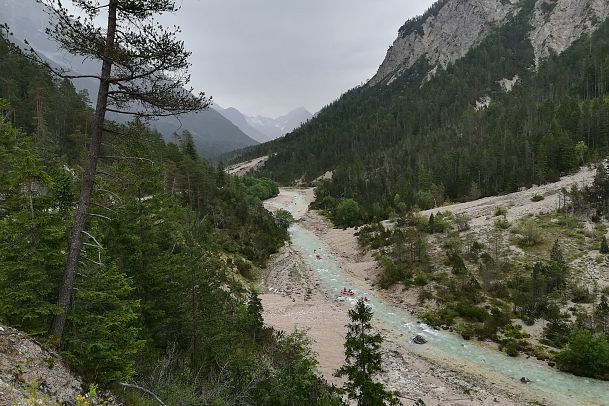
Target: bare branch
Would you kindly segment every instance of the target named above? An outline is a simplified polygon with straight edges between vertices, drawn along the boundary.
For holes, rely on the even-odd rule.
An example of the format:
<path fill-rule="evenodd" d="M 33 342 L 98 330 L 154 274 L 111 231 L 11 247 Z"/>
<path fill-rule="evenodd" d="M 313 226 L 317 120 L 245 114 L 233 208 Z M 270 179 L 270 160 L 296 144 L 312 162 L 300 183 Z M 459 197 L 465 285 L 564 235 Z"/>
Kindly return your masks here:
<path fill-rule="evenodd" d="M 106 216 L 94 213 L 89 213 L 90 216 L 92 216 L 96 217 L 101 218 L 108 221 L 112 221 L 112 219 Z"/>
<path fill-rule="evenodd" d="M 100 156 L 101 159 L 114 159 L 133 160 L 137 160 L 149 162 L 149 163 L 153 165 L 157 164 L 153 161 L 147 158 L 140 157 L 122 156 Z"/>
<path fill-rule="evenodd" d="M 155 394 L 151 391 L 145 388 L 138 385 L 125 383 L 123 382 L 119 382 L 118 384 L 124 387 L 135 389 L 139 390 L 149 395 L 155 399 L 160 405 L 165 406 L 166 406 L 160 398 Z"/>
<path fill-rule="evenodd" d="M 83 230 L 82 233 L 86 235 L 90 238 L 97 244 L 96 246 L 100 249 L 104 249 L 102 245 L 97 241 L 95 237 L 86 231 Z"/>

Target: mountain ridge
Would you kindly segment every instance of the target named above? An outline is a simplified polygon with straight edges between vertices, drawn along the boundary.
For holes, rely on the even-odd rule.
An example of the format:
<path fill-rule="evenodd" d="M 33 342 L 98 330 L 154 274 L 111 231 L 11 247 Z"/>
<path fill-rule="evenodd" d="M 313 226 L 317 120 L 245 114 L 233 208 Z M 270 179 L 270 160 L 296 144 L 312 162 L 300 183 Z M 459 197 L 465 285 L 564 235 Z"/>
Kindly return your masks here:
<path fill-rule="evenodd" d="M 283 115 L 276 118 L 271 118 L 259 115 L 255 116 L 249 116 L 241 112 L 234 107 L 224 108 L 216 104 L 212 107 L 238 127 L 251 138 L 261 143 L 267 142 L 283 136 L 297 128 L 314 116 L 305 108 L 301 107 L 294 109 Z"/>
<path fill-rule="evenodd" d="M 383 79 L 354 88 L 322 110 L 310 122 L 283 138 L 242 152 L 242 160 L 264 155 L 271 157 L 259 173 L 287 184 L 312 181 L 328 171 L 333 171 L 333 179 L 325 182 L 319 198 L 328 197 L 328 210 L 344 199 L 353 198 L 360 204 L 362 218 L 370 220 L 393 213 L 404 204 L 421 208 L 440 203 L 445 199 L 462 200 L 514 191 L 520 187 L 548 182 L 577 168 L 576 145 L 581 142 L 590 150 L 579 162 L 605 154 L 609 133 L 609 116 L 604 97 L 609 93 L 609 42 L 605 37 L 609 29 L 606 14 L 609 4 L 600 4 L 595 0 L 577 0 L 571 13 L 580 17 L 563 31 L 582 34 L 576 40 L 570 33 L 564 40 L 544 44 L 551 52 L 535 69 L 538 52 L 531 40 L 536 14 L 543 0 L 520 0 L 516 2 L 503 1 L 503 15 L 514 15 L 499 24 L 489 23 L 488 34 L 462 57 L 448 58 L 445 67 L 433 64 L 425 55 L 396 62 Z M 428 19 L 437 20 L 436 13 L 466 5 L 477 6 L 480 0 L 444 0 L 428 14 Z M 415 35 L 418 27 L 425 27 L 426 19 L 416 19 L 402 27 L 400 35 Z M 549 17 L 565 15 L 558 0 L 555 6 L 544 11 Z M 572 44 L 563 51 L 555 44 Z M 443 33 L 439 32 L 430 36 L 440 38 Z"/>
<path fill-rule="evenodd" d="M 42 6 L 34 0 L 9 0 L 0 2 L 0 23 L 7 23 L 15 39 L 21 42 L 25 40 L 39 53 L 54 64 L 74 73 L 97 73 L 100 67 L 95 61 L 79 58 L 59 49 L 57 45 L 46 36 L 44 29 L 49 20 L 49 16 Z M 152 126 L 161 132 L 166 140 L 172 141 L 174 132 L 189 130 L 192 134 L 198 152 L 202 157 L 209 158 L 229 152 L 258 144 L 255 140 L 248 136 L 229 120 L 211 108 L 198 113 L 191 113 L 184 115 L 179 118 L 162 117 L 152 122 Z M 76 79 L 72 81 L 78 90 L 86 90 L 90 100 L 95 100 L 98 84 L 92 79 Z M 108 113 L 108 119 L 123 123 L 130 121 L 133 117 L 123 115 Z"/>
<path fill-rule="evenodd" d="M 466 1 L 440 0 L 434 4 L 423 17 L 410 20 L 400 29 L 397 37 L 375 75 L 368 83 L 373 86 L 383 82 L 391 82 L 421 59 L 425 59 L 432 68 L 429 72 L 431 76 L 439 69 L 445 69 L 448 65 L 463 57 L 473 48 L 479 45 L 494 29 L 503 25 L 521 11 L 528 0 L 470 0 Z M 529 37 L 535 53 L 535 68 L 553 53 L 561 54 L 578 39 L 595 31 L 598 23 L 606 20 L 609 15 L 609 4 L 603 0 L 535 0 L 534 12 L 530 22 L 532 26 Z"/>

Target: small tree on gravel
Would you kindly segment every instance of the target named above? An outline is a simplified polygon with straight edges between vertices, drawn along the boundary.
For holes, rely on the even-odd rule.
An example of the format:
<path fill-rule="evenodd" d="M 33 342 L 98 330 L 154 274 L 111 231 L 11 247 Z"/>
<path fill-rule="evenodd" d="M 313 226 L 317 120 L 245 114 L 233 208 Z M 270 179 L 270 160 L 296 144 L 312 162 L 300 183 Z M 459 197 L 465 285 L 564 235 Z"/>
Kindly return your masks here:
<path fill-rule="evenodd" d="M 605 254 L 609 254 L 609 245 L 605 236 L 603 236 L 600 247 L 600 253 Z"/>
<path fill-rule="evenodd" d="M 387 391 L 382 383 L 374 382 L 374 376 L 383 371 L 380 347 L 383 338 L 377 333 L 373 332 L 371 324 L 373 312 L 365 303 L 363 299 L 359 299 L 355 307 L 349 311 L 350 320 L 345 345 L 345 364 L 335 372 L 335 376 L 340 377 L 346 376 L 347 380 L 343 389 L 350 399 L 356 400 L 358 406 L 400 405 L 394 393 Z"/>

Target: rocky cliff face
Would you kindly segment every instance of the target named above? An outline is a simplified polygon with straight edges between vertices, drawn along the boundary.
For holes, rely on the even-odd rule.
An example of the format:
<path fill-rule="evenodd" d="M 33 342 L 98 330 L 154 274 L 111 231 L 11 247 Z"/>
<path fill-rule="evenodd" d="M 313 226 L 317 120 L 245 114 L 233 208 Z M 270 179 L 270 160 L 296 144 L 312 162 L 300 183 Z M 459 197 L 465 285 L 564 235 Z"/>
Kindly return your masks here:
<path fill-rule="evenodd" d="M 0 325 L 0 405 L 64 405 L 75 405 L 77 396 L 86 392 L 81 382 L 62 361 L 60 357 L 55 353 L 43 348 L 30 337 L 10 327 Z M 95 405 L 119 406 L 110 393 L 102 393 L 96 399 Z"/>
<path fill-rule="evenodd" d="M 389 83 L 423 57 L 432 68 L 432 73 L 463 57 L 486 38 L 493 29 L 506 23 L 522 10 L 522 5 L 526 0 L 447 0 L 440 8 L 423 19 L 418 27 L 401 33 L 390 48 L 376 75 L 370 80 L 369 85 L 375 85 L 381 82 Z M 530 40 L 535 52 L 536 65 L 552 53 L 561 53 L 583 35 L 593 32 L 609 15 L 609 0 L 537 0 L 531 20 Z"/>
<path fill-rule="evenodd" d="M 560 54 L 572 45 L 577 39 L 594 31 L 601 21 L 605 21 L 609 16 L 609 0 L 538 0 L 535 7 L 535 11 L 531 23 L 533 29 L 530 33 L 530 38 L 535 52 L 536 66 L 552 53 Z"/>

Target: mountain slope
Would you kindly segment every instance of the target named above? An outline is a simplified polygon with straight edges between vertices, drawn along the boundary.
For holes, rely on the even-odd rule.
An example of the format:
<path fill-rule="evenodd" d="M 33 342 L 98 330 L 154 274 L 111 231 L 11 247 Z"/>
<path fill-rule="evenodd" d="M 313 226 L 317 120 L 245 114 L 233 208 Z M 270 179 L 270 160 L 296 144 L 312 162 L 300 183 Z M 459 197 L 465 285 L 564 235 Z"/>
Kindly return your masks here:
<path fill-rule="evenodd" d="M 250 125 L 248 121 L 248 118 L 235 108 L 231 107 L 225 109 L 216 104 L 214 104 L 212 108 L 217 111 L 230 121 L 251 138 L 259 142 L 265 142 L 270 140 L 270 137 L 266 134 Z"/>
<path fill-rule="evenodd" d="M 548 182 L 607 151 L 609 142 L 609 109 L 605 97 L 609 90 L 609 25 L 606 21 L 609 3 L 587 0 L 572 1 L 565 12 L 563 1 L 527 0 L 501 2 L 503 20 L 492 12 L 473 40 L 468 32 L 434 24 L 439 19 L 461 21 L 461 27 L 476 23 L 487 10 L 478 0 L 447 0 L 439 2 L 422 17 L 405 23 L 399 34 L 413 37 L 412 50 L 421 45 L 420 56 L 414 60 L 411 52 L 399 52 L 398 46 L 391 48 L 375 79 L 368 84 L 351 90 L 321 112 L 307 124 L 282 139 L 245 151 L 243 158 L 267 155 L 271 156 L 262 172 L 287 184 L 299 180 L 312 180 L 328 171 L 334 171 L 333 179 L 320 193 L 336 199 L 355 198 L 360 204 L 362 218 L 384 217 L 406 204 L 427 208 L 448 199 L 466 199 L 512 191 L 521 186 Z M 558 38 L 553 34 L 539 47 L 539 33 L 555 31 L 552 21 L 562 21 L 562 32 L 571 34 Z M 421 35 L 425 38 L 444 38 L 444 45 L 418 40 Z M 574 147 L 581 141 L 588 152 L 579 154 Z M 574 17 L 565 21 L 564 14 Z"/>
<path fill-rule="evenodd" d="M 0 23 L 7 23 L 13 33 L 12 39 L 19 43 L 26 41 L 43 56 L 53 63 L 75 73 L 89 73 L 98 72 L 100 65 L 94 61 L 77 57 L 59 49 L 55 43 L 47 38 L 44 30 L 49 20 L 49 15 L 44 11 L 43 7 L 34 0 L 2 0 L 0 4 Z M 187 114 L 179 118 L 161 118 L 153 124 L 168 140 L 172 140 L 174 132 L 187 129 L 192 132 L 199 154 L 204 157 L 208 158 L 228 152 L 254 145 L 259 143 L 249 137 L 221 115 L 211 109 L 197 114 Z M 98 86 L 97 82 L 87 79 L 74 80 L 74 84 L 77 89 L 87 91 L 90 100 L 95 100 Z M 133 117 L 116 114 L 108 114 L 109 119 L 122 123 L 129 121 Z"/>
<path fill-rule="evenodd" d="M 211 108 L 201 112 L 188 114 L 177 118 L 165 117 L 153 122 L 152 126 L 158 130 L 164 137 L 168 141 L 174 141 L 174 133 L 186 130 L 191 131 L 198 153 L 205 158 L 211 158 L 232 151 L 258 144 L 259 143 L 249 137 L 235 125 L 215 110 Z"/>

